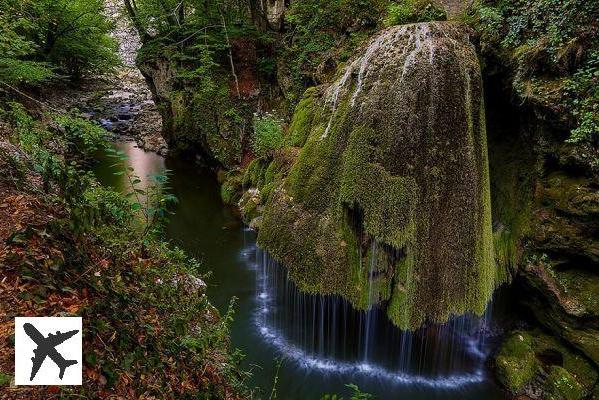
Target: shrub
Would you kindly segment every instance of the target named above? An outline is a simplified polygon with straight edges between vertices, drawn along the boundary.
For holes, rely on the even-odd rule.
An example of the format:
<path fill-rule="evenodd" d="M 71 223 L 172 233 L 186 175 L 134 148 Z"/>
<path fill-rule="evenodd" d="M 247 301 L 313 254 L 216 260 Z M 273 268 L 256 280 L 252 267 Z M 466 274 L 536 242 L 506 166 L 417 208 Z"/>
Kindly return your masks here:
<path fill-rule="evenodd" d="M 397 3 L 390 3 L 387 10 L 387 15 L 385 19 L 385 26 L 391 26 L 412 23 L 432 21 L 443 20 L 447 20 L 447 15 L 444 9 L 439 7 L 429 0 L 401 0 Z"/>
<path fill-rule="evenodd" d="M 95 123 L 81 118 L 73 117 L 66 115 L 55 116 L 55 120 L 64 131 L 65 137 L 69 145 L 74 148 L 75 152 L 81 153 L 85 157 L 93 156 L 96 151 L 107 146 L 107 132 L 101 127 Z"/>
<path fill-rule="evenodd" d="M 282 126 L 282 122 L 274 116 L 268 113 L 261 116 L 256 116 L 254 120 L 254 131 L 252 141 L 252 146 L 254 153 L 257 157 L 264 158 L 272 156 L 273 151 L 283 147 L 285 141 Z"/>

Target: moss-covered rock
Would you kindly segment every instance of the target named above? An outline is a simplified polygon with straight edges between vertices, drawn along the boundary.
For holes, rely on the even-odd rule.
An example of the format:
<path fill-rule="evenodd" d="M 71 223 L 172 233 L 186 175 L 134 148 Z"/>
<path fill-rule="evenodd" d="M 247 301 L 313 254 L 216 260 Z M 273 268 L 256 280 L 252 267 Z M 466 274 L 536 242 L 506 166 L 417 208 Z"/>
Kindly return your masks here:
<path fill-rule="evenodd" d="M 224 177 L 218 179 L 223 179 L 220 191 L 222 200 L 226 204 L 232 205 L 237 203 L 241 196 L 242 192 L 242 186 L 243 176 L 239 173 L 234 171 L 228 174 L 224 174 Z"/>
<path fill-rule="evenodd" d="M 203 156 L 205 160 L 228 169 L 236 168 L 241 160 L 247 141 L 245 127 L 250 126 L 252 118 L 251 105 L 255 99 L 243 97 L 231 96 L 228 74 L 223 70 L 216 70 L 213 75 L 207 74 L 198 80 L 185 80 L 180 76 L 182 67 L 169 59 L 170 54 L 160 55 L 154 54 L 150 57 L 139 57 L 138 66 L 146 79 L 152 92 L 163 122 L 163 135 L 171 151 Z"/>
<path fill-rule="evenodd" d="M 562 338 L 578 349 L 597 365 L 599 365 L 599 317 L 597 313 L 596 302 L 599 280 L 599 276 L 588 271 L 572 269 L 560 270 L 552 267 L 546 263 L 540 262 L 528 264 L 523 271 L 523 282 L 526 286 L 527 296 L 522 299 L 538 320 L 542 324 L 557 336 Z"/>
<path fill-rule="evenodd" d="M 302 147 L 305 143 L 308 137 L 314 116 L 315 112 L 315 104 L 317 101 L 316 96 L 317 88 L 309 88 L 304 94 L 303 98 L 296 107 L 289 129 L 289 143 L 293 146 L 298 147 Z"/>
<path fill-rule="evenodd" d="M 513 393 L 518 393 L 532 380 L 539 370 L 539 363 L 536 358 L 533 348 L 532 338 L 528 333 L 522 332 L 517 332 L 509 337 L 502 345 L 495 360 L 497 376 L 500 383 Z"/>
<path fill-rule="evenodd" d="M 524 392 L 536 394 L 535 398 L 541 397 L 547 399 L 580 399 L 589 395 L 597 383 L 598 373 L 594 365 L 578 351 L 574 350 L 555 338 L 544 333 L 537 329 L 529 331 L 516 331 L 512 333 L 505 339 L 500 348 L 495 359 L 495 368 L 498 379 L 510 392 L 515 394 Z"/>
<path fill-rule="evenodd" d="M 401 328 L 417 328 L 424 320 L 445 321 L 452 315 L 468 312 L 482 313 L 497 283 L 493 251 L 488 167 L 480 69 L 466 30 L 453 23 L 424 23 L 390 28 L 375 37 L 361 55 L 350 62 L 320 99 L 315 99 L 316 89 L 307 93 L 292 123 L 291 132 L 297 132 L 299 145 L 304 132 L 309 132 L 305 143 L 283 186 L 275 189 L 266 205 L 264 218 L 258 239 L 259 243 L 290 268 L 290 275 L 304 291 L 341 294 L 359 308 L 368 308 L 372 303 L 385 302 L 389 318 Z"/>
<path fill-rule="evenodd" d="M 547 394 L 545 398 L 548 400 L 580 400 L 584 398 L 585 394 L 580 384 L 576 381 L 568 371 L 561 367 L 557 366 L 552 366 L 546 381 L 546 388 Z"/>

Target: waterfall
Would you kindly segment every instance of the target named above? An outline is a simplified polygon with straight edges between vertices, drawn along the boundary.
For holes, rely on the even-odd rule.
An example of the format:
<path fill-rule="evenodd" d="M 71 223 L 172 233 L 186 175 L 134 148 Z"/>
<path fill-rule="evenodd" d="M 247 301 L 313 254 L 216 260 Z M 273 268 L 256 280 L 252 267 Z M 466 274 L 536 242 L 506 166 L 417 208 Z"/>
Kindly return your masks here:
<path fill-rule="evenodd" d="M 490 352 L 487 339 L 490 323 L 490 308 L 482 318 L 469 315 L 457 317 L 444 324 L 431 324 L 415 332 L 402 331 L 392 325 L 384 315 L 384 311 L 372 297 L 374 290 L 369 290 L 369 309 L 357 312 L 343 297 L 331 295 L 315 295 L 301 292 L 288 277 L 287 269 L 276 262 L 265 252 L 252 244 L 241 253 L 250 266 L 258 264 L 256 271 L 256 302 L 254 322 L 259 336 L 278 351 L 283 358 L 308 371 L 318 370 L 324 373 L 348 375 L 366 375 L 398 384 L 451 389 L 482 382 L 485 378 L 484 371 L 484 362 Z M 370 288 L 376 275 L 377 245 L 373 240 L 370 247 L 369 270 Z"/>
<path fill-rule="evenodd" d="M 291 278 L 302 288 L 325 294 L 336 293 L 350 301 L 355 308 L 363 309 L 374 303 L 385 312 L 367 311 L 356 329 L 364 331 L 358 344 L 368 360 L 381 333 L 370 328 L 381 325 L 375 319 L 383 315 L 401 329 L 416 330 L 428 321 L 445 322 L 454 316 L 471 312 L 481 316 L 499 283 L 493 248 L 488 166 L 480 65 L 467 29 L 458 23 L 430 22 L 391 27 L 378 33 L 339 71 L 338 77 L 325 90 L 310 90 L 313 108 L 301 131 L 310 133 L 279 190 L 275 190 L 265 207 L 258 242 L 289 269 Z M 369 272 L 369 254 L 363 261 L 359 251 L 369 252 L 370 240 L 378 242 L 378 268 Z M 350 224 L 346 215 L 360 213 L 360 220 Z M 406 346 L 422 345 L 414 338 L 404 338 Z M 296 114 L 304 119 L 305 108 Z"/>

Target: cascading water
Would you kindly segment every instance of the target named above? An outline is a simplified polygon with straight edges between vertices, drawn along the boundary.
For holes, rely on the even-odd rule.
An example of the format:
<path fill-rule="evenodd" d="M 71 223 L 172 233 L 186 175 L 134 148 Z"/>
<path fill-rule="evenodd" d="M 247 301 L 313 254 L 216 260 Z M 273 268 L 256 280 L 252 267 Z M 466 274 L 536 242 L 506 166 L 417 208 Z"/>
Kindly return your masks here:
<path fill-rule="evenodd" d="M 485 378 L 484 363 L 490 351 L 488 343 L 490 328 L 490 307 L 482 318 L 469 315 L 457 317 L 444 324 L 431 324 L 415 332 L 402 331 L 392 325 L 369 293 L 369 308 L 365 311 L 357 311 L 342 297 L 331 295 L 314 295 L 301 292 L 288 277 L 288 272 L 264 251 L 253 245 L 244 251 L 243 255 L 256 270 L 256 303 L 254 323 L 262 339 L 275 348 L 283 358 L 311 371 L 317 370 L 322 373 L 367 376 L 402 385 L 409 385 L 442 389 L 452 389 L 482 382 Z M 376 273 L 376 244 L 372 241 L 368 268 L 371 282 Z"/>

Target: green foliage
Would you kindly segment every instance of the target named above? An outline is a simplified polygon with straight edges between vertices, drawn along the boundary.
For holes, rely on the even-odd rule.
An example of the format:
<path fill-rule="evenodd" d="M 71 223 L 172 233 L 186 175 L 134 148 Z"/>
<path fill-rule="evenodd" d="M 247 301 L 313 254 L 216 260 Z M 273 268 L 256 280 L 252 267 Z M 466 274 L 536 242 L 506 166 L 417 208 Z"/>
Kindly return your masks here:
<path fill-rule="evenodd" d="M 103 0 L 0 0 L 0 74 L 2 82 L 10 84 L 21 84 L 38 85 L 56 77 L 56 73 L 65 74 L 72 78 L 78 78 L 88 73 L 100 73 L 108 71 L 119 62 L 115 52 L 116 46 L 115 41 L 109 35 L 112 26 L 105 16 Z"/>
<path fill-rule="evenodd" d="M 0 73 L 1 81 L 5 83 L 12 84 L 23 83 L 33 85 L 40 84 L 55 76 L 50 65 L 44 62 L 29 60 L 36 55 L 37 45 L 30 39 L 20 32 L 25 32 L 32 29 L 32 22 L 23 15 L 9 13 L 17 6 L 14 1 L 1 0 L 0 3 Z"/>
<path fill-rule="evenodd" d="M 572 130 L 569 142 L 576 143 L 591 142 L 596 143 L 599 139 L 599 49 L 591 54 L 586 62 L 573 76 L 566 84 L 572 114 L 577 122 L 577 127 Z"/>
<path fill-rule="evenodd" d="M 346 384 L 345 386 L 351 390 L 351 394 L 348 400 L 373 400 L 374 396 L 370 394 L 362 392 L 357 385 L 353 384 Z M 321 400 L 342 400 L 345 398 L 335 394 L 326 394 L 321 397 Z"/>
<path fill-rule="evenodd" d="M 599 25 L 595 24 L 599 16 L 599 2 L 580 0 L 537 0 L 526 2 L 515 0 L 479 1 L 471 13 L 470 20 L 481 36 L 481 46 L 484 52 L 500 59 L 513 70 L 513 86 L 520 99 L 550 110 L 567 120 L 572 127 L 570 142 L 596 145 L 599 133 L 598 111 L 599 107 Z"/>
<path fill-rule="evenodd" d="M 285 143 L 285 138 L 282 126 L 282 121 L 275 117 L 274 115 L 266 113 L 266 114 L 260 116 L 256 116 L 254 120 L 254 130 L 252 140 L 252 148 L 254 153 L 257 157 L 264 158 L 271 157 L 274 151 L 283 147 Z"/>
<path fill-rule="evenodd" d="M 386 26 L 391 26 L 412 23 L 445 20 L 447 19 L 447 15 L 444 9 L 436 5 L 434 1 L 428 0 L 400 0 L 397 2 L 390 3 L 387 10 L 387 15 L 384 22 Z"/>
<path fill-rule="evenodd" d="M 38 241 L 59 253 L 59 261 L 48 268 L 45 260 L 31 259 L 18 265 L 28 265 L 22 272 L 30 281 L 47 285 L 49 291 L 56 287 L 64 288 L 75 293 L 90 293 L 89 298 L 81 312 L 90 323 L 85 333 L 86 350 L 85 357 L 86 368 L 105 380 L 98 388 L 98 379 L 86 377 L 86 384 L 77 392 L 84 397 L 96 398 L 100 390 L 118 391 L 119 376 L 132 377 L 126 388 L 128 396 L 132 396 L 131 391 L 162 398 L 172 398 L 175 391 L 178 398 L 224 398 L 224 393 L 242 392 L 245 375 L 237 370 L 240 354 L 229 352 L 229 329 L 233 316 L 234 302 L 221 319 L 204 294 L 205 285 L 200 276 L 201 264 L 150 234 L 140 234 L 135 217 L 143 214 L 146 232 L 153 232 L 166 214 L 165 204 L 173 200 L 171 196 L 163 194 L 167 183 L 166 174 L 155 176 L 147 189 L 141 191 L 137 177 L 126 171 L 132 188 L 140 199 L 136 206 L 125 196 L 98 185 L 84 161 L 88 152 L 101 147 L 103 136 L 84 121 L 62 116 L 47 125 L 33 118 L 21 105 L 14 103 L 0 114 L 0 120 L 10 124 L 14 133 L 12 141 L 20 145 L 26 157 L 21 168 L 34 169 L 47 179 L 47 193 L 34 192 L 40 202 L 54 204 L 62 208 L 64 219 L 56 219 L 44 229 Z M 0 149 L 0 166 L 5 161 Z M 0 385 L 5 385 L 4 377 L 0 377 Z"/>
<path fill-rule="evenodd" d="M 56 116 L 55 127 L 49 128 L 32 117 L 20 103 L 9 103 L 8 110 L 2 111 L 0 117 L 8 121 L 14 128 L 17 142 L 30 157 L 33 163 L 33 168 L 42 176 L 45 190 L 50 193 L 53 185 L 57 187 L 68 202 L 75 202 L 93 182 L 93 176 L 89 173 L 81 172 L 81 166 L 95 149 L 103 147 L 106 143 L 104 130 L 88 122 L 65 116 Z M 60 148 L 65 154 L 57 153 Z M 64 156 L 70 157 L 67 161 Z"/>
<path fill-rule="evenodd" d="M 107 132 L 96 123 L 80 118 L 67 115 L 57 115 L 54 120 L 64 132 L 66 141 L 71 148 L 72 153 L 81 155 L 85 157 L 92 157 L 98 150 L 106 147 L 107 143 Z"/>
<path fill-rule="evenodd" d="M 373 32 L 379 27 L 382 17 L 385 13 L 389 2 L 388 0 L 306 0 L 292 2 L 285 15 L 286 22 L 288 26 L 284 40 L 285 45 L 280 56 L 286 73 L 293 80 L 286 96 L 295 103 L 307 87 L 320 83 L 330 75 L 334 74 L 336 65 L 339 61 L 347 60 L 352 50 L 356 48 Z"/>

